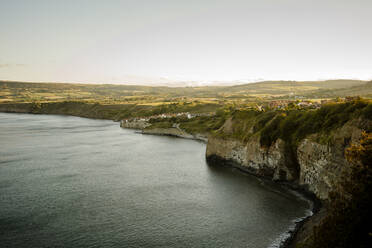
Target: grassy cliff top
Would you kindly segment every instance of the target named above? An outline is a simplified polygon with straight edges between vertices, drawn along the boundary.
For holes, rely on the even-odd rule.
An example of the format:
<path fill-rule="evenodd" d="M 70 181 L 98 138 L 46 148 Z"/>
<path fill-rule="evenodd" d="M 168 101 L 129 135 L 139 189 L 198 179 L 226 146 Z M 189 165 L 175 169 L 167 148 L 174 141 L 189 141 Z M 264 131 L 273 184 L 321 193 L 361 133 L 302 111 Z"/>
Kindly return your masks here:
<path fill-rule="evenodd" d="M 372 120 L 372 101 L 360 99 L 348 102 L 338 103 L 330 103 L 325 105 L 318 109 L 302 109 L 274 110 L 265 112 L 261 112 L 252 110 L 236 110 L 228 114 L 227 120 L 223 126 L 214 135 L 224 138 L 234 138 L 244 142 L 254 135 L 260 135 L 260 141 L 262 146 L 269 146 L 279 138 L 294 144 L 311 134 L 316 133 L 322 134 L 324 137 L 328 137 L 331 131 L 342 126 L 347 122 L 353 119 L 362 118 Z M 325 142 L 328 140 L 326 138 L 320 141 Z"/>

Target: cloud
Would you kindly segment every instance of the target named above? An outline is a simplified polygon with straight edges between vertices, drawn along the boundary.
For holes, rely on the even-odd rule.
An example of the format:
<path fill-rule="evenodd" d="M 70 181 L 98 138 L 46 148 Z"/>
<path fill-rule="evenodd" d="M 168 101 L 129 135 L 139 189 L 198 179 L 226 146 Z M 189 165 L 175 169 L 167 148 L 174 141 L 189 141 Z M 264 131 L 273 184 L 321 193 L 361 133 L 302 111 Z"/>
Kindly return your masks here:
<path fill-rule="evenodd" d="M 15 67 L 22 67 L 27 65 L 25 64 L 11 64 L 7 63 L 9 64 L 0 64 L 0 68 L 4 68 Z"/>

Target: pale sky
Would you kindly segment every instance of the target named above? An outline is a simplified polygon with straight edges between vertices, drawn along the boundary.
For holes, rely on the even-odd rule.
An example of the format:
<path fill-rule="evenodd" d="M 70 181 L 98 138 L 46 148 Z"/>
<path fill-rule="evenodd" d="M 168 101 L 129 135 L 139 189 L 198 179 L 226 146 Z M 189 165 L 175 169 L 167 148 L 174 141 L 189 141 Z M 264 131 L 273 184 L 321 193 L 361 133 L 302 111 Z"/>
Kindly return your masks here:
<path fill-rule="evenodd" d="M 156 84 L 165 78 L 175 80 L 223 81 L 238 80 L 307 80 L 345 78 L 372 79 L 372 0 L 188 0 L 0 0 L 0 80 L 115 83 L 152 82 Z"/>

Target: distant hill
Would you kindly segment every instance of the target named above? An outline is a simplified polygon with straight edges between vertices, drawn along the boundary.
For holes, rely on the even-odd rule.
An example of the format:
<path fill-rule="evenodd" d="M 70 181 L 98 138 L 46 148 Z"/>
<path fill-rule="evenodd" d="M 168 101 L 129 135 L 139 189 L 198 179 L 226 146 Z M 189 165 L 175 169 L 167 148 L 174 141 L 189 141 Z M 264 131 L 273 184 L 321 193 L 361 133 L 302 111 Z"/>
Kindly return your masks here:
<path fill-rule="evenodd" d="M 32 83 L 9 81 L 0 81 L 0 102 L 13 101 L 32 101 L 36 100 L 45 101 L 76 100 L 97 100 L 108 99 L 122 101 L 129 101 L 132 99 L 141 99 L 145 101 L 157 98 L 163 100 L 168 101 L 175 98 L 208 98 L 217 100 L 220 99 L 248 99 L 291 98 L 298 96 L 308 98 L 324 98 L 351 95 L 372 96 L 372 82 L 357 80 L 327 80 L 325 81 L 266 81 L 239 85 L 231 86 L 216 86 L 182 87 L 151 86 L 129 85 L 89 84 L 53 83 Z"/>
<path fill-rule="evenodd" d="M 333 89 L 344 88 L 362 85 L 366 84 L 366 81 L 358 80 L 337 80 L 315 81 L 266 81 L 254 83 L 239 85 L 228 87 L 229 92 L 255 92 L 259 94 L 273 94 L 273 95 L 293 93 L 300 93 L 322 89 Z"/>
<path fill-rule="evenodd" d="M 355 96 L 362 96 L 368 98 L 372 98 L 372 81 L 370 81 L 362 84 L 349 87 L 340 88 L 328 89 L 322 89 L 309 93 L 305 94 L 306 97 L 317 98 L 332 98 L 336 97 Z"/>

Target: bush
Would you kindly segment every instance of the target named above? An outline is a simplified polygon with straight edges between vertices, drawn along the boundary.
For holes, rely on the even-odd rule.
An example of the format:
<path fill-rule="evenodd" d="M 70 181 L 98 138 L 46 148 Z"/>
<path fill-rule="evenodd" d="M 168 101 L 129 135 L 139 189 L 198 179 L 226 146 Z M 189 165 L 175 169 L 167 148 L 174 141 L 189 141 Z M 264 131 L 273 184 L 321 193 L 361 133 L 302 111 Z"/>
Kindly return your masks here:
<path fill-rule="evenodd" d="M 260 134 L 260 142 L 262 146 L 267 147 L 271 146 L 279 137 L 286 142 L 287 150 L 294 154 L 300 141 L 311 134 L 318 133 L 320 138 L 319 142 L 323 143 L 327 142 L 331 139 L 332 131 L 342 126 L 348 121 L 361 116 L 370 119 L 372 118 L 372 102 L 360 99 L 352 102 L 328 104 L 316 110 L 299 110 L 295 109 L 283 111 L 282 110 L 265 112 L 261 112 L 250 110 L 231 111 L 230 114 L 233 121 L 233 134 L 226 134 L 220 133 L 219 136 L 228 136 L 246 142 L 248 138 L 255 134 Z"/>

